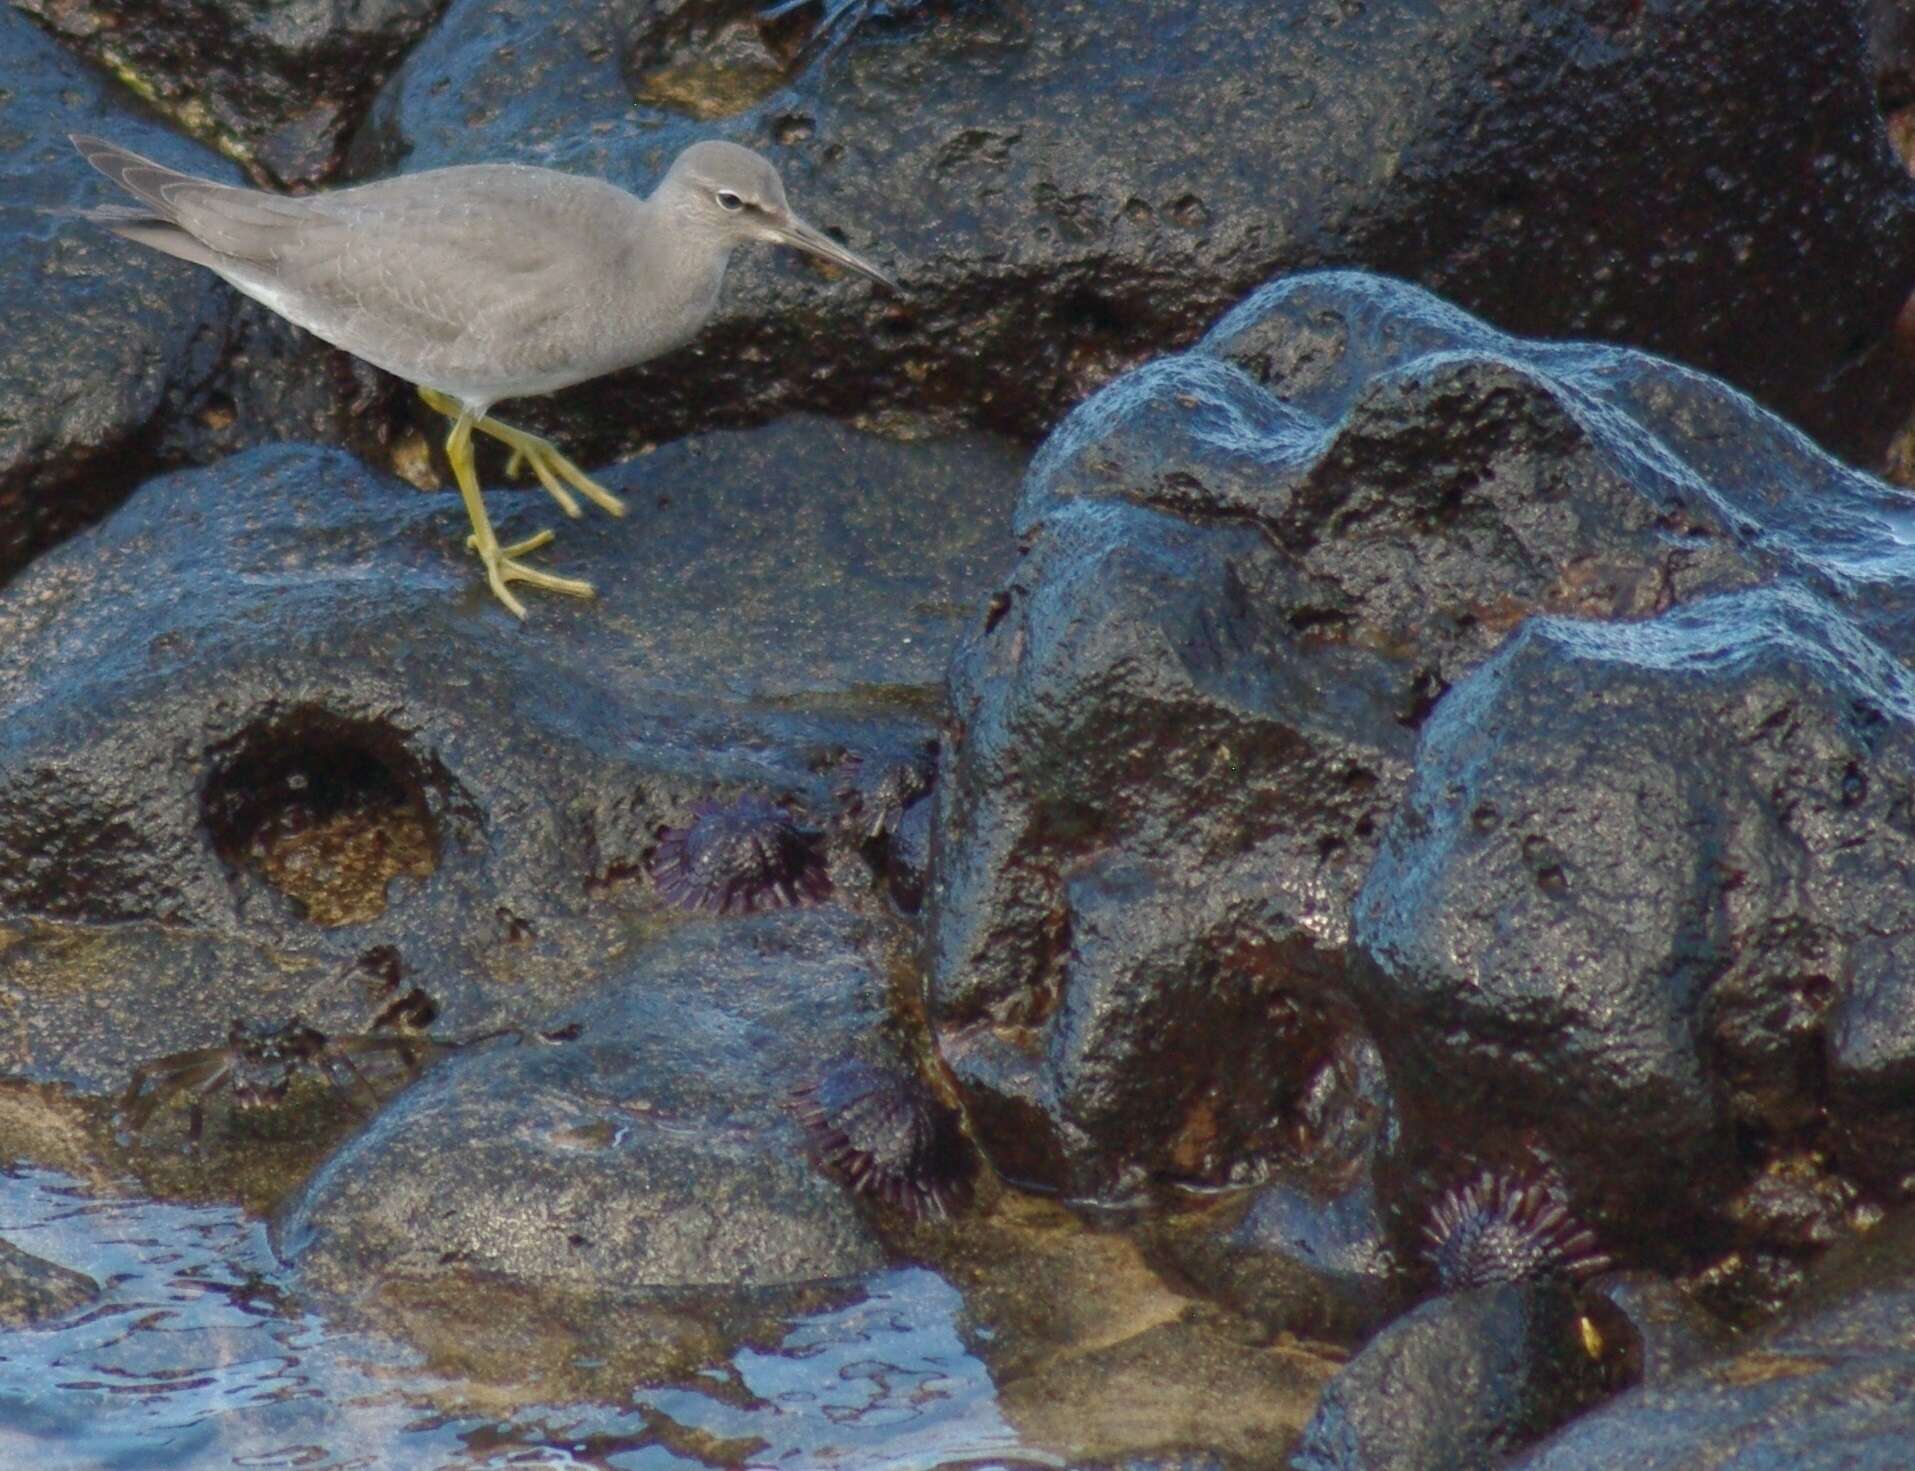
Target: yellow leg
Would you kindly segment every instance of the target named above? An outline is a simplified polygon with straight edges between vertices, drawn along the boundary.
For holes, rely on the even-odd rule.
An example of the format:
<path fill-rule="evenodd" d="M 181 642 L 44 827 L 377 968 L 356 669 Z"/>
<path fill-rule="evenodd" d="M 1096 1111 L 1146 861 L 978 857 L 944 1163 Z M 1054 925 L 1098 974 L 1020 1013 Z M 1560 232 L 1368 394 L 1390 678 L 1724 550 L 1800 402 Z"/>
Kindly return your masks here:
<path fill-rule="evenodd" d="M 508 590 L 507 583 L 518 581 L 550 591 L 586 598 L 596 596 L 590 582 L 559 577 L 526 566 L 515 559 L 552 541 L 553 533 L 547 530 L 507 547 L 500 546 L 486 511 L 474 469 L 471 439 L 476 418 L 468 411 L 460 410 L 446 444 L 447 454 L 474 530 L 468 542 L 485 566 L 492 591 L 509 610 L 522 619 L 527 615 L 523 604 Z"/>
<path fill-rule="evenodd" d="M 625 515 L 625 504 L 584 472 L 548 440 L 485 416 L 475 421 L 473 428 L 508 445 L 513 450 L 505 473 L 516 476 L 523 464 L 529 464 L 542 484 L 569 517 L 576 518 L 582 513 L 578 503 L 560 481 L 561 476 L 582 494 L 615 517 Z M 457 402 L 433 389 L 420 387 L 421 397 L 431 408 L 456 420 L 463 411 Z"/>

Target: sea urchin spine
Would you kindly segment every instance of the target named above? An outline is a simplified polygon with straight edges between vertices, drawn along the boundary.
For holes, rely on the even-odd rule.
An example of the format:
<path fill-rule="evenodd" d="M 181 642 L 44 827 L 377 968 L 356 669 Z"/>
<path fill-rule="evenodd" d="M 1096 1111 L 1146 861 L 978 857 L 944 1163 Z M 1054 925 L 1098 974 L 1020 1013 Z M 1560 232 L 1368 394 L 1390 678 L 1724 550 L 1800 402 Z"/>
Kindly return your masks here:
<path fill-rule="evenodd" d="M 821 834 L 803 831 L 784 809 L 759 797 L 746 795 L 730 803 L 694 802 L 691 821 L 685 828 L 662 828 L 649 870 L 660 892 L 677 907 L 723 914 L 798 906 L 827 900 L 832 890 L 824 859 Z"/>
<path fill-rule="evenodd" d="M 793 1092 L 792 1105 L 817 1158 L 856 1192 L 868 1194 L 913 1216 L 944 1216 L 965 1196 L 970 1160 L 955 1113 L 934 1096 L 916 1076 L 878 1067 L 857 1058 L 845 1058 L 831 1066 L 813 1082 Z"/>
<path fill-rule="evenodd" d="M 1522 1182 L 1486 1172 L 1465 1187 L 1448 1191 L 1433 1209 L 1424 1230 L 1429 1258 L 1445 1291 L 1458 1291 L 1498 1283 L 1526 1282 L 1551 1278 L 1579 1280 L 1607 1268 L 1612 1260 L 1598 1249 L 1596 1235 L 1569 1214 L 1567 1208 L 1539 1181 Z"/>

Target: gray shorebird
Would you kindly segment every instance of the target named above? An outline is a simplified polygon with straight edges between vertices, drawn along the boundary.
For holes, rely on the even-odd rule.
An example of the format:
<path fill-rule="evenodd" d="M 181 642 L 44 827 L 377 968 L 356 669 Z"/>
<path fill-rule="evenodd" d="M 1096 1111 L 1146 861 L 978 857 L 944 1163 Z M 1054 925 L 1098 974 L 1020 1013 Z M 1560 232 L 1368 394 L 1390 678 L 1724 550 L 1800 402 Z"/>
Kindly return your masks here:
<path fill-rule="evenodd" d="M 318 337 L 416 385 L 425 403 L 454 421 L 445 448 L 474 530 L 468 542 L 483 563 L 493 592 L 515 615 L 525 616 L 509 582 L 581 597 L 593 596 L 591 584 L 537 570 L 520 559 L 553 539 L 549 529 L 514 545 L 500 545 L 488 518 L 475 473 L 471 440 L 475 429 L 511 447 L 508 475 L 527 464 L 569 517 L 581 514 L 572 489 L 616 516 L 624 504 L 544 439 L 489 417 L 496 401 L 550 392 L 660 356 L 692 339 L 711 316 L 732 250 L 748 240 L 790 245 L 898 290 L 883 271 L 794 215 L 773 164 L 748 148 L 714 139 L 684 148 L 652 194 L 642 199 L 604 181 L 523 165 L 468 165 L 437 169 L 303 197 L 279 196 L 186 175 L 95 137 L 72 136 L 82 156 L 141 203 L 80 211 L 123 237 L 207 267 L 244 293 Z"/>

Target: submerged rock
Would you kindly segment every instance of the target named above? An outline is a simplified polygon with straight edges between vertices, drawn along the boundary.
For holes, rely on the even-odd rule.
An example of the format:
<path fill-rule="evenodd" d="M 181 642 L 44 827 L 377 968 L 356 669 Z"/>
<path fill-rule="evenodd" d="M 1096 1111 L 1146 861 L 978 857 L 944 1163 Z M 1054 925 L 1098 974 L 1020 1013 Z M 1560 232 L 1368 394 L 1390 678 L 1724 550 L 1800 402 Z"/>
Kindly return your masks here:
<path fill-rule="evenodd" d="M 1332 1343 L 1359 1344 L 1403 1306 L 1407 1273 L 1379 1208 L 1376 1191 L 1367 1176 L 1339 1191 L 1310 1180 L 1279 1180 L 1255 1192 L 1242 1206 L 1226 1207 L 1219 1218 L 1186 1223 L 1173 1218 L 1158 1223 L 1146 1234 L 1150 1252 L 1181 1279 L 1263 1325 L 1269 1332 Z"/>
<path fill-rule="evenodd" d="M 6 1241 L 0 1241 L 0 1326 L 9 1329 L 30 1328 L 76 1311 L 99 1295 L 100 1287 L 92 1278 L 34 1255 Z"/>

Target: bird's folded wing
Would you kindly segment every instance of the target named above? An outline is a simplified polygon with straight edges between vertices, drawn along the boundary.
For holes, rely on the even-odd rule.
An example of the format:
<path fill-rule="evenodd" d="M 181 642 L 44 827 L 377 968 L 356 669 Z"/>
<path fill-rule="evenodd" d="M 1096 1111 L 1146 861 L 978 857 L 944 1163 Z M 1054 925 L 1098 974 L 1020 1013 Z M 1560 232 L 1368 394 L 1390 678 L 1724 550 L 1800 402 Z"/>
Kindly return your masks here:
<path fill-rule="evenodd" d="M 473 166 L 390 180 L 309 198 L 280 196 L 195 178 L 99 139 L 78 135 L 73 140 L 89 162 L 152 209 L 156 229 L 177 228 L 205 248 L 174 250 L 211 267 L 289 319 L 351 350 L 377 358 L 374 348 L 411 342 L 427 349 L 450 347 L 463 337 L 509 338 L 580 303 L 582 283 L 562 248 L 571 232 L 602 227 L 603 199 L 592 190 L 507 166 Z M 102 221 L 125 232 L 142 228 L 136 210 Z"/>
<path fill-rule="evenodd" d="M 304 315 L 353 320 L 357 325 L 447 344 L 468 333 L 506 332 L 557 313 L 566 305 L 563 262 L 554 255 L 547 233 L 529 230 L 516 234 L 473 227 L 455 214 L 438 209 L 359 208 L 337 215 L 315 211 L 295 226 L 287 226 L 270 259 L 254 261 L 253 273 L 277 287 L 276 308 L 297 321 Z"/>

